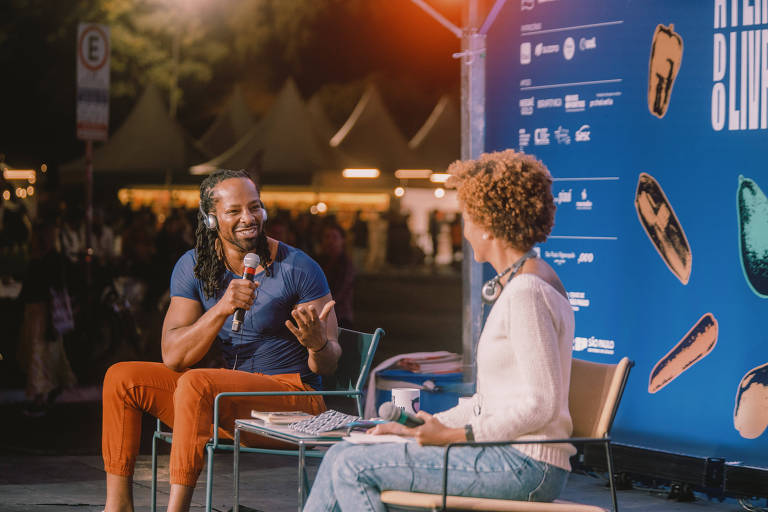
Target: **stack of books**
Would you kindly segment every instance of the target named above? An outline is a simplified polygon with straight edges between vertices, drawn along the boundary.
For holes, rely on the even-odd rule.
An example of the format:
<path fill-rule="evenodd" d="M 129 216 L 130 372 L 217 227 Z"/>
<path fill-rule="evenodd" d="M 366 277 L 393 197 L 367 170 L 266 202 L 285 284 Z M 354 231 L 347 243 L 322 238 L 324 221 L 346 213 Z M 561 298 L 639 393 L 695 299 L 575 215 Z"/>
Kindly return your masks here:
<path fill-rule="evenodd" d="M 418 358 L 404 358 L 395 363 L 398 368 L 416 373 L 427 374 L 440 374 L 461 372 L 462 356 L 451 352 L 450 354 L 438 356 L 429 356 Z"/>

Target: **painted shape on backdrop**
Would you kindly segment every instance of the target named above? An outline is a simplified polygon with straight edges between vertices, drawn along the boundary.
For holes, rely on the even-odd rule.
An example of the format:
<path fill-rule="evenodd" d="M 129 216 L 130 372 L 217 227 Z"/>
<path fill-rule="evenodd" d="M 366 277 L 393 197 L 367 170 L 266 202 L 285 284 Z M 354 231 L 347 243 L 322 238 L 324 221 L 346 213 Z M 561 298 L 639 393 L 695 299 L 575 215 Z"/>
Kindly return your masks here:
<path fill-rule="evenodd" d="M 669 269 L 684 285 L 688 283 L 692 268 L 692 253 L 685 233 L 667 197 L 658 182 L 650 175 L 646 173 L 640 173 L 635 196 L 635 206 L 640 222 L 657 251 Z"/>
<path fill-rule="evenodd" d="M 711 313 L 706 313 L 698 321 L 674 347 L 663 357 L 657 362 L 650 374 L 648 389 L 648 393 L 656 393 L 712 351 L 716 344 L 718 336 L 718 322 Z"/>

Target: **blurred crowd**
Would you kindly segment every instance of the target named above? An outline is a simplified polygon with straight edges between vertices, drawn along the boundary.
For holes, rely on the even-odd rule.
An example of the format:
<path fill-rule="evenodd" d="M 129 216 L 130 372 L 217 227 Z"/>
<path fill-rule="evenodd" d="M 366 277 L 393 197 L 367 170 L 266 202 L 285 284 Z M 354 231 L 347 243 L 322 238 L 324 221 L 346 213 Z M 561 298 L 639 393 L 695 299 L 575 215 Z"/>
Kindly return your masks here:
<path fill-rule="evenodd" d="M 170 299 L 168 292 L 171 272 L 178 258 L 194 245 L 198 213 L 196 209 L 172 209 L 166 216 L 154 214 L 149 208 L 134 210 L 117 202 L 93 208 L 89 250 L 87 251 L 85 209 L 75 201 L 40 198 L 33 215 L 21 201 L 8 200 L 0 202 L 0 302 L 17 305 L 17 316 L 3 319 L 17 324 L 15 329 L 5 329 L 17 342 L 6 339 L 0 348 L 8 363 L 11 355 L 26 378 L 26 392 L 30 401 L 29 414 L 42 414 L 60 391 L 80 381 L 94 382 L 110 363 L 127 359 L 160 360 L 159 335 L 163 314 Z M 436 250 L 450 240 L 449 264 L 461 250 L 461 223 L 457 216 L 449 222 L 441 212 L 430 213 L 429 236 L 433 246 L 426 251 L 414 241 L 407 216 L 394 211 L 386 214 L 359 211 L 339 219 L 334 214 L 318 215 L 277 210 L 270 211 L 266 229 L 268 235 L 302 250 L 312 256 L 323 268 L 336 303 L 336 314 L 341 326 L 354 327 L 354 285 L 357 272 L 394 271 L 437 263 Z"/>

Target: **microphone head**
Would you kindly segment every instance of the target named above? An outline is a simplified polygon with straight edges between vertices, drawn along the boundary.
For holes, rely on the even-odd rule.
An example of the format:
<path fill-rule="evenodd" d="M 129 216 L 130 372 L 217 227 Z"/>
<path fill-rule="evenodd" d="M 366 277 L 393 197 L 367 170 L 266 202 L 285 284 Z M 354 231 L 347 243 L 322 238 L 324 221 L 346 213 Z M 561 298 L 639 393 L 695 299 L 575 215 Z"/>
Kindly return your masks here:
<path fill-rule="evenodd" d="M 380 405 L 378 410 L 378 414 L 380 418 L 390 421 L 394 421 L 401 415 L 401 410 L 395 406 L 392 402 L 385 402 Z"/>
<path fill-rule="evenodd" d="M 259 266 L 260 262 L 260 258 L 257 254 L 253 253 L 248 253 L 244 258 L 243 262 L 245 267 L 250 268 L 255 268 Z"/>

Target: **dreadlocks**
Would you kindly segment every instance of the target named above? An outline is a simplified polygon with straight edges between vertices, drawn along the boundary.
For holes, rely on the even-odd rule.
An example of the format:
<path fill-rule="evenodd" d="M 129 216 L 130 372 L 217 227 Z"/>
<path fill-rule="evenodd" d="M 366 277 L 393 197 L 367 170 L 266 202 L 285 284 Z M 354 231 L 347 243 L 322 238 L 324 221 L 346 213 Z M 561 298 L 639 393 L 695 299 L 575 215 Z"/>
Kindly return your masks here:
<path fill-rule="evenodd" d="M 197 256 L 197 261 L 194 268 L 194 276 L 201 281 L 206 298 L 214 297 L 221 291 L 226 270 L 225 258 L 221 244 L 216 242 L 219 237 L 218 229 L 209 229 L 203 221 L 203 216 L 214 210 L 213 189 L 222 181 L 233 178 L 244 178 L 253 181 L 252 177 L 244 170 L 217 170 L 204 179 L 200 187 L 200 208 L 198 224 L 196 230 L 196 240 L 195 245 Z M 267 276 L 271 275 L 269 263 L 271 262 L 269 249 L 266 236 L 262 225 L 259 231 L 254 252 L 258 255 Z"/>

